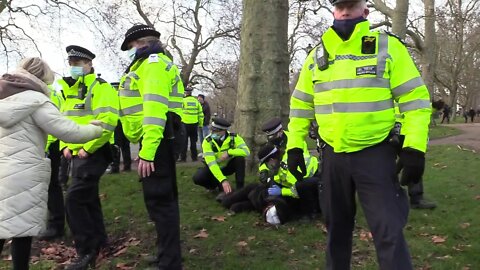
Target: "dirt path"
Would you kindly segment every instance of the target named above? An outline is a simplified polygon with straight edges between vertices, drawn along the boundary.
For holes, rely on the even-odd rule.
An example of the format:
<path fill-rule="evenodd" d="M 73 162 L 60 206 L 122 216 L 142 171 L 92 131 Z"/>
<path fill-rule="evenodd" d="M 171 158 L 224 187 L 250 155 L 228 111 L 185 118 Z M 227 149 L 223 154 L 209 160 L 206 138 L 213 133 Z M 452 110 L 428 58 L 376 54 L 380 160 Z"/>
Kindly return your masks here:
<path fill-rule="evenodd" d="M 462 134 L 454 136 L 446 137 L 444 138 L 434 139 L 429 142 L 429 145 L 443 145 L 445 144 L 460 145 L 467 148 L 477 150 L 475 151 L 480 152 L 480 123 L 468 123 L 466 124 L 450 124 L 445 126 L 457 128 L 457 129 L 461 130 Z"/>

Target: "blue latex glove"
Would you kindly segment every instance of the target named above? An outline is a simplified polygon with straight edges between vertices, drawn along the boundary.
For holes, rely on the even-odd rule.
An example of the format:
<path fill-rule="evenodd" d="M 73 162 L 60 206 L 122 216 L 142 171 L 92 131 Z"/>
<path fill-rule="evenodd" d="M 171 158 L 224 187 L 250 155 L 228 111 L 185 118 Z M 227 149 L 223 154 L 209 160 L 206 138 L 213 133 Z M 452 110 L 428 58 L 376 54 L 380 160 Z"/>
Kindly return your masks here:
<path fill-rule="evenodd" d="M 271 186 L 273 187 L 268 188 L 268 194 L 271 196 L 277 196 L 281 195 L 281 188 L 279 186 L 275 185 Z"/>

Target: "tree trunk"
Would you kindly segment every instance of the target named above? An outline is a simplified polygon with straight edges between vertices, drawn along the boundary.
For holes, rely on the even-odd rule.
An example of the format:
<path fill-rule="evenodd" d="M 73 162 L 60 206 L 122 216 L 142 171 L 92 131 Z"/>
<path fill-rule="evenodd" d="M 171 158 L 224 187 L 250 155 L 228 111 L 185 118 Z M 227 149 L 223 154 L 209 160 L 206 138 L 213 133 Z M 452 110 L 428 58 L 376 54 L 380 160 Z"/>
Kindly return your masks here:
<path fill-rule="evenodd" d="M 288 115 L 288 64 L 289 60 L 287 43 L 288 21 L 288 0 L 243 0 L 243 14 L 241 30 L 241 49 L 239 79 L 239 86 L 237 94 L 237 102 L 235 114 L 235 129 L 245 140 L 251 150 L 251 154 L 247 159 L 247 170 L 251 171 L 255 166 L 256 155 L 261 145 L 267 140 L 261 129 L 262 124 L 270 118 Z"/>
<path fill-rule="evenodd" d="M 425 12 L 425 30 L 424 47 L 422 53 L 422 76 L 425 83 L 430 93 L 431 98 L 434 99 L 434 74 L 436 63 L 436 43 L 435 16 L 435 0 L 424 0 Z"/>
<path fill-rule="evenodd" d="M 407 30 L 407 26 L 406 25 L 408 13 L 409 5 L 409 0 L 397 0 L 396 2 L 396 6 L 392 15 L 392 32 L 397 35 L 402 39 L 405 39 Z"/>

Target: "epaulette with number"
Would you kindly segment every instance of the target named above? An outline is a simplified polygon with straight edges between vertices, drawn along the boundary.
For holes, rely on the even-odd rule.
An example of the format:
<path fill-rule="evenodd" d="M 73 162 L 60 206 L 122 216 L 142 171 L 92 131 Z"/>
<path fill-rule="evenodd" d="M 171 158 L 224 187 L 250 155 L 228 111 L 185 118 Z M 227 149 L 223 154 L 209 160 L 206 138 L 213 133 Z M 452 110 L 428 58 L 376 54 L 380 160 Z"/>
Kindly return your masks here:
<path fill-rule="evenodd" d="M 384 33 L 390 36 L 394 37 L 400 41 L 403 45 L 407 45 L 406 44 L 402 38 L 401 38 L 397 35 L 393 33 L 388 31 L 384 31 Z"/>

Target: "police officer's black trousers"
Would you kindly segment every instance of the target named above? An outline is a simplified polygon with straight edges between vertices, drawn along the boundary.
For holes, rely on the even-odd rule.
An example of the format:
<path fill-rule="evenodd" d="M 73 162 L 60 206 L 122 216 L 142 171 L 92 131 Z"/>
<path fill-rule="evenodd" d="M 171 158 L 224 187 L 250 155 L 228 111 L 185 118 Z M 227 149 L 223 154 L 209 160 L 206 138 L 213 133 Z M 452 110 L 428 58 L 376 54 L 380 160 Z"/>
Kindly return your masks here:
<path fill-rule="evenodd" d="M 231 175 L 235 173 L 236 184 L 236 188 L 239 189 L 244 186 L 245 172 L 245 167 L 246 165 L 244 157 L 234 157 L 229 161 L 225 167 L 221 168 L 222 173 L 226 176 Z M 218 188 L 223 191 L 222 186 L 212 173 L 207 165 L 198 169 L 193 178 L 194 184 L 202 186 L 208 189 L 213 189 Z"/>
<path fill-rule="evenodd" d="M 143 190 L 145 204 L 150 218 L 155 224 L 157 234 L 157 238 L 159 269 L 164 270 L 174 270 L 181 269 L 181 254 L 180 245 L 178 193 L 177 189 L 175 165 L 173 145 L 174 141 L 170 139 L 162 139 L 161 143 L 156 152 L 154 161 L 155 167 L 155 171 L 148 177 L 141 179 Z"/>
<path fill-rule="evenodd" d="M 12 238 L 11 251 L 12 260 L 13 266 L 13 270 L 29 270 L 29 265 L 30 255 L 31 251 L 32 237 L 21 237 L 19 238 Z M 4 239 L 0 239 L 0 254 L 2 253 L 4 245 L 6 240 Z"/>
<path fill-rule="evenodd" d="M 68 181 L 71 164 L 70 160 L 66 159 L 62 153 L 60 160 L 59 179 L 60 184 L 65 185 L 66 185 Z"/>
<path fill-rule="evenodd" d="M 51 161 L 51 175 L 48 192 L 48 201 L 47 205 L 49 210 L 48 227 L 53 229 L 59 232 L 59 233 L 63 232 L 65 224 L 65 211 L 63 193 L 59 180 L 60 159 L 61 155 L 59 148 L 59 140 L 51 144 L 48 149 L 49 153 L 48 157 Z"/>
<path fill-rule="evenodd" d="M 409 252 L 403 233 L 403 229 L 407 222 L 409 208 L 406 194 L 400 186 L 397 178 L 395 165 L 396 153 L 391 145 L 382 143 L 353 153 L 334 153 L 332 147 L 326 146 L 321 177 L 325 185 L 325 197 L 328 235 L 327 246 L 327 269 L 336 269 L 341 270 L 350 269 L 350 264 L 352 248 L 352 238 L 356 209 L 355 191 L 363 210 L 373 238 L 380 270 L 408 270 L 413 269 Z"/>
<path fill-rule="evenodd" d="M 114 153 L 115 154 L 112 167 L 116 169 L 119 169 L 120 165 L 120 152 L 123 159 L 123 169 L 126 170 L 130 170 L 131 168 L 131 158 L 130 143 L 126 137 L 125 136 L 123 130 L 123 128 L 120 121 L 118 121 L 118 123 L 115 129 L 114 134 L 114 143 L 119 149 L 114 151 L 119 151 Z"/>
<path fill-rule="evenodd" d="M 186 132 L 186 135 L 184 139 L 184 146 L 182 150 L 181 157 L 181 159 L 185 161 L 186 160 L 188 141 L 190 141 L 190 152 L 192 161 L 198 160 L 197 159 L 197 154 L 198 156 L 197 150 L 198 130 L 198 124 L 184 124 Z"/>
<path fill-rule="evenodd" d="M 108 157 L 111 153 L 109 144 L 107 143 L 102 147 L 85 159 L 81 159 L 76 155 L 72 161 L 72 182 L 68 189 L 66 197 L 66 205 L 67 221 L 73 236 L 78 254 L 84 255 L 98 252 L 101 247 L 107 243 L 107 235 L 105 229 L 102 210 L 99 195 L 99 182 L 100 178 L 105 171 L 110 161 Z"/>
<path fill-rule="evenodd" d="M 299 204 L 302 215 L 310 215 L 315 214 L 320 212 L 319 202 L 318 193 L 319 195 L 318 188 L 318 184 L 319 180 L 315 177 L 307 178 L 301 181 L 297 181 L 295 185 L 299 198 Z"/>

